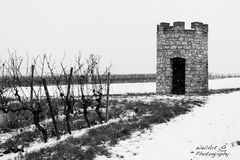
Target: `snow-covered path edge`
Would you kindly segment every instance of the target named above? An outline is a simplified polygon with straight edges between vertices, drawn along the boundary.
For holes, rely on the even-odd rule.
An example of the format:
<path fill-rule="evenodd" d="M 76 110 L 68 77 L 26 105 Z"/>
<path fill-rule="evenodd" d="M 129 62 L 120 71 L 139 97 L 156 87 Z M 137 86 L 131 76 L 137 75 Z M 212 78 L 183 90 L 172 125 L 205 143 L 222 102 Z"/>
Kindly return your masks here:
<path fill-rule="evenodd" d="M 114 155 L 110 158 L 103 156 L 98 156 L 96 160 L 116 159 L 127 160 L 160 160 L 158 159 L 167 160 L 205 160 L 209 159 L 214 160 L 240 160 L 240 146 L 235 143 L 240 139 L 240 115 L 239 117 L 240 109 L 240 91 L 227 94 L 220 94 L 210 95 L 207 104 L 203 107 L 195 108 L 192 112 L 177 117 L 168 123 L 164 124 L 154 125 L 151 131 L 141 134 L 137 132 L 133 134 L 131 139 L 121 141 L 114 147 L 109 147 L 110 152 Z"/>

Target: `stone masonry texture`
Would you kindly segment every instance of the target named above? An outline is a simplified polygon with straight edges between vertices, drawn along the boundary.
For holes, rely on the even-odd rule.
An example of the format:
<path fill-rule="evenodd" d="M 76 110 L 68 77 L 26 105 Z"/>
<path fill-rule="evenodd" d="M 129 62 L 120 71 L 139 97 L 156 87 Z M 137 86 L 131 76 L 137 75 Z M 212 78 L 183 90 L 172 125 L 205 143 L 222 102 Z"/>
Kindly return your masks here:
<path fill-rule="evenodd" d="M 208 25 L 200 22 L 191 22 L 191 29 L 185 29 L 185 22 L 174 22 L 172 27 L 169 23 L 160 23 L 157 27 L 157 63 L 156 86 L 156 92 L 159 94 L 172 94 L 172 80 L 173 76 L 172 73 L 173 69 L 172 68 L 171 59 L 176 58 L 181 58 L 185 59 L 185 94 L 191 95 L 192 94 L 206 94 L 208 90 Z"/>

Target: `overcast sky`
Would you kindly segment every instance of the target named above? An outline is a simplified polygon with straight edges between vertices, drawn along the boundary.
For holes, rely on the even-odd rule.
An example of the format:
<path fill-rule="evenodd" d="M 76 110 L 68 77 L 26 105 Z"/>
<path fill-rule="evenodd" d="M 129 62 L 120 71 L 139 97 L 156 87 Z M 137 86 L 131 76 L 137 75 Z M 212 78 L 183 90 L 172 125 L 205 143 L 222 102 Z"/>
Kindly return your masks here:
<path fill-rule="evenodd" d="M 239 49 L 240 35 L 240 12 L 238 0 L 171 0 L 84 0 L 0 0 L 0 59 L 6 59 L 8 56 L 7 47 L 12 51 L 17 51 L 18 55 L 25 56 L 28 54 L 34 56 L 45 53 L 54 57 L 60 60 L 66 52 L 67 54 L 66 60 L 70 65 L 74 60 L 74 56 L 80 52 L 85 57 L 91 54 L 97 54 L 102 56 L 102 67 L 112 63 L 112 73 L 156 73 L 156 25 L 161 22 L 185 21 L 186 28 L 190 28 L 190 23 L 194 21 L 198 21 L 209 24 L 209 71 L 217 73 L 240 73 L 240 53 Z"/>

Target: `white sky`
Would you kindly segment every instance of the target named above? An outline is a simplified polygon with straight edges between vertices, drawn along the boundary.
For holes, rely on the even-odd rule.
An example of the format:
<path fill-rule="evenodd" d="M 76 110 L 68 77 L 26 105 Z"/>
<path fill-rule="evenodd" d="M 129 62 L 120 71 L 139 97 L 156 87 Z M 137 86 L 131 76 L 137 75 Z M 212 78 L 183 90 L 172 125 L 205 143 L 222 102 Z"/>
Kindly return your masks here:
<path fill-rule="evenodd" d="M 240 31 L 240 6 L 238 0 L 144 0 L 74 0 L 0 0 L 0 59 L 2 60 L 8 57 L 7 47 L 12 51 L 16 50 L 18 55 L 25 56 L 28 54 L 34 56 L 45 53 L 50 55 L 60 60 L 66 51 L 67 55 L 65 62 L 70 63 L 74 61 L 74 56 L 81 52 L 84 57 L 90 54 L 97 54 L 102 56 L 102 65 L 105 66 L 112 63 L 112 73 L 155 73 L 156 69 L 156 25 L 161 22 L 186 21 L 186 28 L 190 28 L 190 23 L 194 21 L 198 21 L 209 24 L 209 72 L 232 73 L 240 73 L 239 45 Z"/>

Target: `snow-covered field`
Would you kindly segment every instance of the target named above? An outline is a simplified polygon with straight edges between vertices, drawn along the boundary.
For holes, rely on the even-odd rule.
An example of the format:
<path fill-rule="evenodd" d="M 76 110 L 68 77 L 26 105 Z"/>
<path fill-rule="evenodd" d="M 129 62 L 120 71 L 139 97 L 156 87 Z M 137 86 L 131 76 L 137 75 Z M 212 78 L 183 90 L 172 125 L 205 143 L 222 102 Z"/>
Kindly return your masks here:
<path fill-rule="evenodd" d="M 119 84 L 111 84 L 110 89 L 110 93 L 113 94 L 117 94 L 136 93 L 152 93 L 156 92 L 156 83 L 123 83 Z M 209 80 L 209 89 L 217 89 L 236 88 L 240 88 L 240 78 L 227 78 L 223 79 L 219 79 Z"/>
<path fill-rule="evenodd" d="M 143 134 L 137 132 L 132 135 L 132 138 L 121 142 L 114 147 L 108 147 L 113 154 L 114 155 L 110 158 L 99 156 L 95 159 L 100 160 L 111 159 L 140 160 L 202 160 L 212 159 L 223 160 L 240 160 L 240 148 L 237 142 L 240 138 L 240 117 L 238 113 L 240 105 L 240 91 L 227 94 L 217 94 L 208 96 L 207 104 L 205 106 L 200 108 L 196 107 L 193 111 L 185 115 L 180 116 L 167 123 L 156 125 L 150 130 Z M 110 94 L 137 93 L 146 93 L 155 92 L 155 83 L 134 83 L 130 84 L 112 84 L 110 90 Z M 240 88 L 240 78 L 231 78 L 227 79 L 209 80 L 209 89 Z M 171 97 L 167 96 L 153 95 L 151 96 L 138 96 L 137 98 L 133 96 L 125 97 L 131 100 L 138 100 L 149 101 L 156 99 L 178 98 L 180 96 Z M 59 142 L 52 138 L 47 144 L 41 143 L 35 143 L 30 145 L 28 151 L 34 151 L 47 146 L 52 146 Z M 17 154 L 12 154 L 0 158 L 3 159 L 13 158 Z M 86 131 L 81 131 L 81 133 L 76 132 L 76 136 L 80 136 Z M 5 140 L 11 136 L 6 133 L 6 137 L 0 137 Z M 63 136 L 61 140 L 65 140 L 68 136 Z"/>
<path fill-rule="evenodd" d="M 109 147 L 110 151 L 114 154 L 110 159 L 104 156 L 98 156 L 96 160 L 116 159 L 129 160 L 202 160 L 206 160 L 210 159 L 215 160 L 240 160 L 240 141 L 240 115 L 239 117 L 240 109 L 240 91 L 227 94 L 221 94 L 209 95 L 207 103 L 204 107 L 194 109 L 193 112 L 180 116 L 167 123 L 153 126 L 152 130 L 143 134 L 137 132 L 132 135 L 132 138 L 121 142 L 114 147 Z M 228 78 L 230 79 L 213 80 L 209 82 L 210 89 L 236 88 L 240 87 L 240 78 Z"/>
<path fill-rule="evenodd" d="M 155 82 L 152 82 L 148 83 L 116 83 L 110 84 L 110 94 L 118 94 L 137 93 L 155 93 L 156 91 L 156 84 Z M 240 78 L 227 78 L 223 79 L 219 79 L 209 80 L 209 89 L 218 89 L 233 88 L 240 87 Z M 49 87 L 48 85 L 49 94 L 54 97 L 56 97 L 56 95 L 59 95 L 59 92 L 56 86 L 54 85 L 50 85 Z M 30 93 L 30 87 L 23 87 L 19 90 L 19 94 L 24 96 L 29 97 Z M 34 89 L 41 95 L 45 95 L 43 87 L 35 86 Z M 78 88 L 79 88 L 78 85 L 73 85 L 72 88 L 72 90 L 76 96 L 80 94 Z M 63 84 L 62 89 L 63 91 L 67 91 L 67 86 Z M 10 92 L 9 91 L 8 95 L 12 95 L 14 93 Z M 84 89 L 91 88 L 91 85 L 90 85 Z M 106 86 L 105 89 L 106 91 Z"/>
<path fill-rule="evenodd" d="M 219 89 L 234 88 L 240 88 L 240 78 L 227 78 L 223 79 L 219 79 L 209 80 L 209 89 Z"/>

